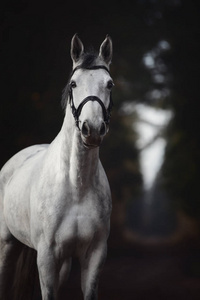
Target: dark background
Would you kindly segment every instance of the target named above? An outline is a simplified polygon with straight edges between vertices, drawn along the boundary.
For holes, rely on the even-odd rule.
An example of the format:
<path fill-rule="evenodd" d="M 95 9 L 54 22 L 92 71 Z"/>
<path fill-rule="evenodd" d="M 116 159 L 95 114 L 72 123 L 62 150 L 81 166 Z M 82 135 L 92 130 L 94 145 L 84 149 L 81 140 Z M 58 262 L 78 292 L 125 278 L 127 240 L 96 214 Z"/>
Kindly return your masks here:
<path fill-rule="evenodd" d="M 113 38 L 114 53 L 111 71 L 115 84 L 113 95 L 115 105 L 112 117 L 109 135 L 102 146 L 101 157 L 110 182 L 113 199 L 113 210 L 107 262 L 101 279 L 100 290 L 101 299 L 200 299 L 200 253 L 199 234 L 200 198 L 199 194 L 200 160 L 199 146 L 200 142 L 199 126 L 200 110 L 199 87 L 200 45 L 200 21 L 198 1 L 172 0 L 139 0 L 123 2 L 95 1 L 35 1 L 5 1 L 1 4 L 0 17 L 0 64 L 1 68 L 0 93 L 1 97 L 0 104 L 0 167 L 14 154 L 25 147 L 34 144 L 51 142 L 60 129 L 64 115 L 60 104 L 62 91 L 67 82 L 71 70 L 70 45 L 72 36 L 77 32 L 87 49 L 93 46 L 98 49 L 107 33 Z M 137 135 L 132 125 L 138 119 L 134 113 L 124 113 L 122 107 L 126 103 L 145 103 L 154 107 L 173 110 L 174 116 L 167 129 L 163 134 L 167 140 L 164 162 L 157 179 L 151 207 L 145 207 L 142 175 L 139 162 L 139 152 L 135 145 Z M 69 287 L 72 299 L 78 299 L 75 268 Z M 147 67 L 143 62 L 148 52 L 154 55 L 155 65 Z M 158 51 L 162 41 L 168 42 L 169 47 Z M 153 91 L 158 91 L 155 98 Z"/>

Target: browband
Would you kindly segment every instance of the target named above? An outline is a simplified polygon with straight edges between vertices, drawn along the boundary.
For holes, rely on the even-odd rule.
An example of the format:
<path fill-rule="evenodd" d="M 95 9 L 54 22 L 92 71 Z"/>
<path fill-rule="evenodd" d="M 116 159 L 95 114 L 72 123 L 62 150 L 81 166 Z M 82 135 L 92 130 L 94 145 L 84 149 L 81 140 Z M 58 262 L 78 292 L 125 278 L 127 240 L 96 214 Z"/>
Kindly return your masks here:
<path fill-rule="evenodd" d="M 78 65 L 80 66 L 75 67 L 72 72 L 71 74 L 71 78 L 75 72 L 76 71 L 79 69 L 93 70 L 102 69 L 106 70 L 109 74 L 110 74 L 110 73 L 107 67 L 103 65 L 98 65 L 90 67 L 84 67 L 83 69 L 82 65 Z"/>

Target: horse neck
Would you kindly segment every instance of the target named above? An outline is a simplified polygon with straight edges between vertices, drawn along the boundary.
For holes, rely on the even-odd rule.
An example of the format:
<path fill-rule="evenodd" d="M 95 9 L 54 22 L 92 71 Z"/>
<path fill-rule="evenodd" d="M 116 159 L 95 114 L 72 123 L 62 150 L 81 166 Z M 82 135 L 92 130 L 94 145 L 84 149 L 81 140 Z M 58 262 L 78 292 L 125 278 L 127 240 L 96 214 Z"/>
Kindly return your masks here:
<path fill-rule="evenodd" d="M 73 186 L 86 186 L 91 184 L 91 181 L 98 172 L 99 160 L 99 150 L 98 148 L 87 150 L 83 145 L 81 138 L 80 133 L 75 124 L 74 118 L 73 117 L 71 111 L 68 106 L 66 110 L 66 113 L 62 128 L 60 132 L 60 162 L 66 175 L 68 173 L 70 181 Z"/>

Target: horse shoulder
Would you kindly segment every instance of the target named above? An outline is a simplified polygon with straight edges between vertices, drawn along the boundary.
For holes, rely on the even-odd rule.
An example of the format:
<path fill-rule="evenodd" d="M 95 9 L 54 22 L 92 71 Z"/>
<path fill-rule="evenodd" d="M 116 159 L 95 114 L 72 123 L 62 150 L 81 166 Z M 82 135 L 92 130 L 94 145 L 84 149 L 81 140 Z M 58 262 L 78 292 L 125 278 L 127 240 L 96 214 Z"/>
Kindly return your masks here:
<path fill-rule="evenodd" d="M 17 153 L 7 161 L 7 162 L 3 167 L 0 173 L 0 177 L 1 185 L 3 185 L 7 184 L 7 183 L 16 171 L 24 165 L 26 161 L 27 161 L 33 157 L 38 153 L 46 149 L 48 145 L 44 144 L 42 145 L 36 145 L 28 147 L 22 150 Z"/>

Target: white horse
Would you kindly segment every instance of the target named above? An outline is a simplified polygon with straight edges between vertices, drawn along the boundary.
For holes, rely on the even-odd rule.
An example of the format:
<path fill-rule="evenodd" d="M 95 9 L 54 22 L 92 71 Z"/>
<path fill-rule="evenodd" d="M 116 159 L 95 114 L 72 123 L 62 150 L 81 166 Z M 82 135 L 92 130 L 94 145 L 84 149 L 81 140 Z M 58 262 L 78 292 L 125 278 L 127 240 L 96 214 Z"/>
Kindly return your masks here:
<path fill-rule="evenodd" d="M 73 69 L 70 79 L 63 96 L 65 111 L 65 117 L 61 130 L 50 145 L 37 145 L 29 147 L 19 152 L 8 161 L 2 169 L 0 175 L 0 300 L 7 300 L 13 299 L 10 293 L 17 258 L 21 252 L 23 244 L 37 251 L 37 264 L 42 295 L 43 300 L 58 299 L 58 292 L 60 284 L 67 279 L 70 270 L 72 257 L 76 257 L 80 260 L 81 272 L 81 287 L 85 300 L 97 299 L 98 277 L 106 256 L 107 240 L 109 233 L 111 206 L 111 196 L 108 181 L 103 168 L 99 159 L 99 147 L 108 130 L 108 127 L 112 105 L 111 92 L 113 84 L 109 71 L 112 55 L 112 41 L 108 35 L 100 47 L 99 53 L 85 53 L 81 40 L 76 35 L 72 38 L 71 47 L 71 55 L 73 63 Z"/>

